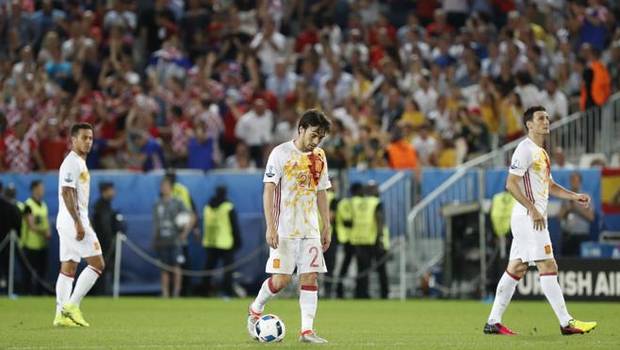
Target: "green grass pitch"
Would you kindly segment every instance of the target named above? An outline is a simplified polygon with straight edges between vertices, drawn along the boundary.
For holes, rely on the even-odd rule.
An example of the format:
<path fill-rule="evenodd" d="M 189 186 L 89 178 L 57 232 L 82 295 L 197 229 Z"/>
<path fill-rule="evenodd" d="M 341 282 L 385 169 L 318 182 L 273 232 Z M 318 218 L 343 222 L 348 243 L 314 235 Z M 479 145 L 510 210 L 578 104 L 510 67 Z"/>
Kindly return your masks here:
<path fill-rule="evenodd" d="M 250 300 L 192 299 L 163 300 L 156 298 L 140 298 L 124 297 L 118 300 L 88 297 L 81 303 L 84 316 L 92 325 L 87 329 L 56 329 L 51 326 L 54 310 L 54 300 L 50 298 L 21 298 L 14 300 L 0 298 L 0 349 L 259 349 L 308 348 L 316 345 L 297 343 L 297 335 L 300 325 L 299 307 L 296 299 L 275 299 L 267 307 L 266 312 L 276 314 L 284 320 L 287 330 L 286 338 L 279 344 L 260 344 L 250 339 L 246 332 L 246 311 Z M 540 350 L 563 349 L 620 349 L 620 303 L 568 303 L 569 309 L 576 318 L 599 321 L 599 327 L 588 335 L 561 336 L 557 322 L 549 305 L 543 301 L 529 302 L 512 302 L 505 316 L 504 322 L 520 334 L 516 337 L 486 336 L 482 334 L 482 327 L 490 309 L 490 305 L 474 301 L 434 301 L 428 300 L 388 301 L 320 300 L 317 318 L 315 324 L 318 334 L 329 340 L 329 344 L 317 346 L 333 349 L 365 349 L 533 349 Z"/>

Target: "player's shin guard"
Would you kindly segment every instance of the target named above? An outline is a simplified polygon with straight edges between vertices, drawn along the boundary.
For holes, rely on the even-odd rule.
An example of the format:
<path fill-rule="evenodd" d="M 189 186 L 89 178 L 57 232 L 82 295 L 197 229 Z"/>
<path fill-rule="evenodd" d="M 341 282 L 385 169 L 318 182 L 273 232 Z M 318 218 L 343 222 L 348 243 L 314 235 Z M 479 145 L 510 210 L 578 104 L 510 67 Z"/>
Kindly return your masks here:
<path fill-rule="evenodd" d="M 318 303 L 318 287 L 313 285 L 301 285 L 300 292 L 299 301 L 301 312 L 301 329 L 302 333 L 306 331 L 313 331 L 313 321 L 315 317 Z"/>
<path fill-rule="evenodd" d="M 59 315 L 61 313 L 62 307 L 65 303 L 69 301 L 73 287 L 74 277 L 60 272 L 55 286 L 56 292 L 56 315 Z"/>
<path fill-rule="evenodd" d="M 489 316 L 488 323 L 490 324 L 501 323 L 502 317 L 506 309 L 509 304 L 514 293 L 516 287 L 520 278 L 512 274 L 507 271 L 505 271 L 500 280 L 497 286 L 496 294 L 491 312 Z"/>
<path fill-rule="evenodd" d="M 255 300 L 251 305 L 252 310 L 258 313 L 262 313 L 264 309 L 266 303 L 277 294 L 281 290 L 274 287 L 272 276 L 264 281 L 258 294 Z"/>
<path fill-rule="evenodd" d="M 99 277 L 102 272 L 92 266 L 88 265 L 80 274 L 76 283 L 75 288 L 70 298 L 70 303 L 75 305 L 79 307 L 80 303 L 84 296 L 88 293 Z"/>
<path fill-rule="evenodd" d="M 541 288 L 547 299 L 548 300 L 562 327 L 566 327 L 572 318 L 568 313 L 564 298 L 557 277 L 557 273 L 551 273 L 549 274 L 540 274 L 540 282 Z"/>

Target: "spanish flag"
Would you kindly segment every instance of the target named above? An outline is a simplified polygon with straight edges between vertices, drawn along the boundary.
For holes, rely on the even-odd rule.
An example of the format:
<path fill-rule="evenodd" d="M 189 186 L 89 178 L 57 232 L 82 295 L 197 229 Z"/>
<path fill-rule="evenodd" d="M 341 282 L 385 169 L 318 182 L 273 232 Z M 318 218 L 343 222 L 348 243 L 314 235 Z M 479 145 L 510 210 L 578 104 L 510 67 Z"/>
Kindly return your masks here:
<path fill-rule="evenodd" d="M 607 214 L 620 214 L 620 168 L 603 168 L 601 174 L 601 199 L 603 212 Z"/>

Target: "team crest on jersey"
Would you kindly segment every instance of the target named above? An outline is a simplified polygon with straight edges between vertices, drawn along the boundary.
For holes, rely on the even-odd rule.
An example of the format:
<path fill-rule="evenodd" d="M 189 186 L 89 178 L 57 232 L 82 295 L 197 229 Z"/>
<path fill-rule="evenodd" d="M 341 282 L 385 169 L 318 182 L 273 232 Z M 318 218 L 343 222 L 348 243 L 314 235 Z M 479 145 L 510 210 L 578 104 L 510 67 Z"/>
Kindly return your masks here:
<path fill-rule="evenodd" d="M 277 269 L 280 268 L 280 259 L 277 259 L 277 258 L 273 260 L 273 268 Z"/>
<path fill-rule="evenodd" d="M 89 173 L 87 171 L 83 171 L 85 172 L 80 173 L 80 182 L 87 182 L 89 179 Z"/>
<path fill-rule="evenodd" d="M 265 175 L 266 177 L 270 178 L 275 176 L 275 169 L 273 165 L 269 165 L 267 168 Z"/>

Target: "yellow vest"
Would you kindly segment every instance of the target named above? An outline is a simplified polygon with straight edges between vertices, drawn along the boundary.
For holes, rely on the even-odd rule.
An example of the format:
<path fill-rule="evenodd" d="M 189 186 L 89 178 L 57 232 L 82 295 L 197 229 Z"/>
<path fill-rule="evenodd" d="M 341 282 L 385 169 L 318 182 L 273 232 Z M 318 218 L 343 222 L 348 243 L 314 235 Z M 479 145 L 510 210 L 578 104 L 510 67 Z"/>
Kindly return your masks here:
<path fill-rule="evenodd" d="M 389 250 L 390 248 L 391 241 L 390 236 L 390 232 L 388 227 L 386 223 L 383 228 L 383 235 L 382 239 L 383 247 L 385 250 Z"/>
<path fill-rule="evenodd" d="M 31 210 L 31 214 L 34 218 L 35 227 L 38 229 L 45 230 L 49 229 L 48 209 L 45 203 L 42 201 L 40 205 L 31 198 L 28 198 L 25 203 L 19 206 L 22 212 L 27 205 Z M 30 230 L 26 222 L 25 216 L 22 221 L 21 238 L 22 247 L 33 250 L 40 250 L 46 247 L 48 243 L 46 237 L 32 230 Z"/>
<path fill-rule="evenodd" d="M 173 186 L 172 192 L 172 196 L 175 198 L 179 199 L 184 205 L 188 211 L 192 211 L 191 198 L 188 189 L 183 185 L 179 183 L 175 183 Z"/>
<path fill-rule="evenodd" d="M 344 244 L 349 242 L 350 238 L 350 234 L 351 228 L 344 225 L 345 221 L 352 221 L 351 198 L 344 198 L 339 201 L 337 208 L 336 215 L 337 239 L 339 243 Z"/>
<path fill-rule="evenodd" d="M 504 236 L 510 231 L 511 216 L 512 210 L 515 203 L 515 200 L 511 194 L 505 191 L 493 196 L 490 216 L 493 228 L 497 236 Z"/>
<path fill-rule="evenodd" d="M 216 208 L 213 208 L 208 205 L 204 207 L 203 218 L 203 225 L 204 229 L 203 244 L 204 248 L 214 248 L 226 250 L 232 249 L 234 242 L 232 227 L 232 224 L 230 220 L 230 212 L 233 208 L 233 204 L 226 201 Z"/>
<path fill-rule="evenodd" d="M 351 200 L 353 225 L 350 238 L 351 244 L 356 245 L 373 245 L 376 243 L 377 233 L 375 214 L 376 209 L 379 203 L 379 199 L 376 197 L 353 197 Z"/>

